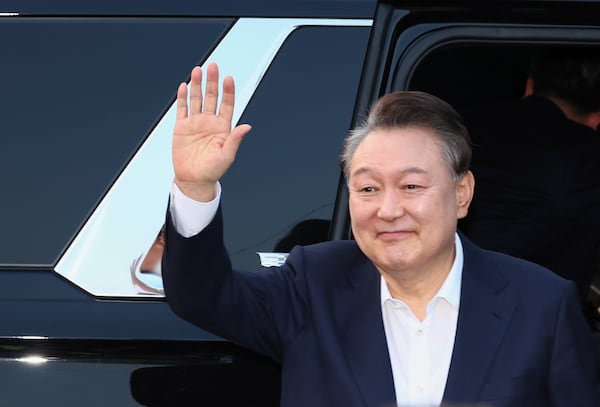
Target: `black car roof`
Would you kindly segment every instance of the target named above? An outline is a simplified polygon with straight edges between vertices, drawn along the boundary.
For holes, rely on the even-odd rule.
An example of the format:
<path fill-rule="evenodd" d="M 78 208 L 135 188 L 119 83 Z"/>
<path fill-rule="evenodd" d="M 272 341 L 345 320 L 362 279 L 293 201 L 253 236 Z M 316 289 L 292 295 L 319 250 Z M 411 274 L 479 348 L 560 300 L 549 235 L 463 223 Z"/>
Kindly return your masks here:
<path fill-rule="evenodd" d="M 69 0 L 4 0 L 0 6 L 0 14 L 9 15 L 13 14 L 33 16 L 40 15 L 122 16 L 140 15 L 151 16 L 224 16 L 257 17 L 330 17 L 353 18 L 372 18 L 377 0 L 220 0 L 216 1 L 198 0 L 111 0 L 91 1 Z"/>
<path fill-rule="evenodd" d="M 93 1 L 67 0 L 3 0 L 0 5 L 0 17 L 10 15 L 35 16 L 168 16 L 261 17 L 312 17 L 335 18 L 372 18 L 375 11 L 377 0 L 194 0 L 97 0 Z M 491 7 L 510 7 L 539 6 L 552 3 L 566 3 L 570 5 L 592 3 L 598 3 L 598 0 L 435 0 L 379 0 L 386 3 L 390 3 L 403 7 L 429 7 L 433 6 L 446 7 L 458 7 L 468 5 L 480 8 Z"/>

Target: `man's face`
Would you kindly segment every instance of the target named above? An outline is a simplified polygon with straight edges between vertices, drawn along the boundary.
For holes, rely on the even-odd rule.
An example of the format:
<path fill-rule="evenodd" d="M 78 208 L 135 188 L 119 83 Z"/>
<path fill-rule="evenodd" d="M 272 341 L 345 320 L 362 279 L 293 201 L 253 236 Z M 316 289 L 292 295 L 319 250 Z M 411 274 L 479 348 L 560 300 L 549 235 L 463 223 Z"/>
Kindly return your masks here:
<path fill-rule="evenodd" d="M 456 230 L 457 219 L 466 215 L 473 191 L 473 180 L 471 172 L 456 183 L 452 178 L 449 165 L 443 158 L 434 134 L 430 130 L 413 127 L 388 130 L 377 129 L 366 136 L 358 147 L 350 163 L 349 174 L 349 205 L 353 234 L 360 248 L 381 272 L 396 274 L 405 270 L 435 270 L 439 268 L 449 270 L 454 258 L 454 234 Z"/>

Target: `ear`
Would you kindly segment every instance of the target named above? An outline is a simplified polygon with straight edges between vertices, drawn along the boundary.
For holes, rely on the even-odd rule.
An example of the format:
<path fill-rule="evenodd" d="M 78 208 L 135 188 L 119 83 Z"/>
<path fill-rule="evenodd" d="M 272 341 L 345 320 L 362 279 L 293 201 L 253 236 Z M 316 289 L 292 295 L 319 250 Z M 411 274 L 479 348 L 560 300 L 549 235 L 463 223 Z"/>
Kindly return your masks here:
<path fill-rule="evenodd" d="M 468 171 L 456 184 L 457 212 L 457 219 L 461 219 L 465 217 L 468 213 L 468 209 L 472 200 L 474 193 L 475 184 L 475 180 L 472 172 Z"/>
<path fill-rule="evenodd" d="M 526 83 L 524 95 L 526 97 L 532 95 L 534 92 L 534 82 L 532 78 L 530 77 L 528 77 Z"/>

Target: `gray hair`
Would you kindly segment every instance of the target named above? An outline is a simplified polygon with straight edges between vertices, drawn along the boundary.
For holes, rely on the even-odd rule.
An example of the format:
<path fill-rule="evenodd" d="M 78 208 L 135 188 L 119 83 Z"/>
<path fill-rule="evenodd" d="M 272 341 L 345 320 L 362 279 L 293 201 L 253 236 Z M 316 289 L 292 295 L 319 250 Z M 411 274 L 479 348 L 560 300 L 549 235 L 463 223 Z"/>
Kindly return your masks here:
<path fill-rule="evenodd" d="M 388 129 L 414 127 L 431 130 L 438 137 L 439 145 L 445 160 L 449 165 L 452 178 L 456 181 L 466 174 L 469 169 L 472 155 L 470 137 L 461 117 L 448 103 L 428 93 L 417 91 L 399 91 L 383 96 L 373 105 L 367 119 L 360 125 L 350 131 L 345 141 L 340 161 L 346 180 L 348 181 L 350 164 L 356 150 L 365 137 L 376 129 Z"/>

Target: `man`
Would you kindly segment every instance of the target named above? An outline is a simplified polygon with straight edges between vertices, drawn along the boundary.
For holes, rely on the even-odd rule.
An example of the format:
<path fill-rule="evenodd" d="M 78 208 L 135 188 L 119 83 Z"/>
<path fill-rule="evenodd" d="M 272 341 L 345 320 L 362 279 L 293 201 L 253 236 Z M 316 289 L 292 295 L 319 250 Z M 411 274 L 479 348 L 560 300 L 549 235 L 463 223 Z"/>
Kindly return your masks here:
<path fill-rule="evenodd" d="M 600 121 L 600 56 L 589 49 L 572 47 L 542 50 L 533 57 L 524 97 L 462 113 L 474 142 L 474 156 L 472 168 L 477 178 L 477 189 L 469 216 L 461 221 L 460 228 L 469 238 L 484 248 L 503 252 L 541 264 L 563 277 L 575 281 L 582 301 L 587 297 L 593 273 L 598 271 L 600 240 L 600 135 L 596 129 Z"/>
<path fill-rule="evenodd" d="M 282 406 L 435 406 L 444 403 L 486 403 L 492 406 L 597 406 L 597 360 L 590 333 L 579 310 L 573 285 L 536 265 L 501 254 L 483 251 L 456 233 L 457 219 L 466 216 L 475 184 L 469 169 L 470 153 L 468 134 L 456 112 L 445 102 L 421 92 L 398 92 L 382 98 L 373 108 L 365 125 L 354 130 L 347 139 L 342 159 L 350 193 L 350 213 L 355 241 L 339 241 L 294 248 L 283 266 L 257 273 L 233 270 L 223 243 L 218 181 L 233 162 L 238 146 L 251 127 L 242 124 L 230 131 L 234 94 L 233 79 L 224 78 L 222 103 L 217 111 L 218 74 L 216 65 L 208 65 L 206 95 L 202 97 L 200 67 L 192 70 L 189 107 L 185 83 L 179 87 L 173 145 L 175 180 L 167 221 L 163 275 L 167 299 L 175 312 L 195 324 L 279 361 L 282 366 Z"/>

